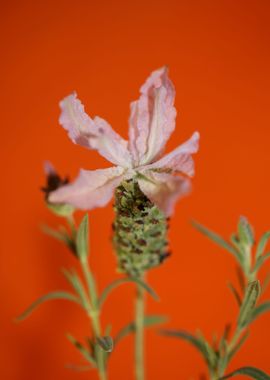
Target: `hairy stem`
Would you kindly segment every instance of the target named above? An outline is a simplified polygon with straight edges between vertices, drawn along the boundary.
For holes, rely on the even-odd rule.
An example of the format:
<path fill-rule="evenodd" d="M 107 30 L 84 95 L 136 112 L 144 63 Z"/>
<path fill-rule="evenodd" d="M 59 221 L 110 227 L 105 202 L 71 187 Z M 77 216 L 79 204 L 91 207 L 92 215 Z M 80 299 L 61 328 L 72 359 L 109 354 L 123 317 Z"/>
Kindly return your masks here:
<path fill-rule="evenodd" d="M 136 380 L 144 380 L 144 292 L 143 288 L 139 285 L 137 285 L 137 292 L 135 304 L 135 368 Z"/>
<path fill-rule="evenodd" d="M 82 268 L 88 288 L 88 290 L 91 302 L 91 310 L 88 315 L 91 320 L 92 324 L 93 332 L 95 340 L 97 340 L 97 338 L 102 336 L 101 326 L 100 321 L 100 312 L 98 304 L 98 300 L 95 281 L 92 273 L 89 267 L 87 258 L 81 259 L 81 264 Z M 105 353 L 100 346 L 96 342 L 95 348 L 95 352 L 99 377 L 100 380 L 107 380 L 107 376 L 106 363 Z"/>

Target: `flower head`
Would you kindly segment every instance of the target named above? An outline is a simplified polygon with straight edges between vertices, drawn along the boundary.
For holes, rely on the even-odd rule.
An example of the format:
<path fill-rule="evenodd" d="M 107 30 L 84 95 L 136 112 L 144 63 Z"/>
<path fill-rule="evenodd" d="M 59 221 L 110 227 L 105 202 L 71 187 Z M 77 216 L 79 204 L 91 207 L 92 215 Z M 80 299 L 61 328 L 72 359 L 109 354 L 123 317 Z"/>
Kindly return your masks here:
<path fill-rule="evenodd" d="M 167 68 L 165 67 L 153 72 L 141 88 L 139 99 L 131 103 L 131 112 L 129 122 L 129 141 L 125 140 L 117 134 L 105 120 L 98 117 L 91 118 L 85 113 L 83 105 L 74 93 L 62 100 L 60 104 L 61 110 L 60 123 L 67 132 L 72 141 L 89 149 L 97 150 L 102 156 L 115 165 L 109 168 L 90 171 L 82 169 L 74 182 L 66 185 L 50 193 L 49 202 L 70 204 L 79 209 L 91 209 L 106 205 L 112 197 L 115 189 L 123 181 L 136 177 L 140 189 L 150 201 L 157 205 L 167 216 L 171 214 L 178 198 L 188 193 L 191 187 L 189 177 L 194 176 L 194 163 L 191 155 L 198 151 L 199 133 L 195 132 L 190 139 L 168 154 L 161 158 L 165 145 L 175 128 L 176 111 L 174 106 L 175 90 L 169 77 Z"/>

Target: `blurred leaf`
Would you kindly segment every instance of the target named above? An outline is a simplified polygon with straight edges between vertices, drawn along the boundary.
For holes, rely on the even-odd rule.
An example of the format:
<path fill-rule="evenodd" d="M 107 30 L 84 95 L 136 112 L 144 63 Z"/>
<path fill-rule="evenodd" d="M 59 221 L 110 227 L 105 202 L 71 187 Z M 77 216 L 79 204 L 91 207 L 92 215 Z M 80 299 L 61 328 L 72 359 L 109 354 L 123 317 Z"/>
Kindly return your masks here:
<path fill-rule="evenodd" d="M 184 340 L 188 342 L 196 348 L 202 355 L 207 364 L 210 368 L 213 368 L 214 363 L 213 362 L 213 357 L 215 362 L 217 358 L 215 352 L 212 350 L 209 351 L 209 347 L 206 347 L 205 342 L 202 341 L 201 337 L 199 338 L 185 331 L 181 330 L 161 330 L 162 335 L 177 338 Z"/>
<path fill-rule="evenodd" d="M 103 351 L 108 352 L 112 352 L 113 350 L 114 343 L 112 338 L 109 336 L 106 336 L 102 337 L 97 337 L 97 341 L 98 345 L 102 348 Z"/>
<path fill-rule="evenodd" d="M 80 299 L 82 304 L 86 310 L 89 310 L 90 306 L 88 297 L 84 286 L 78 275 L 74 269 L 73 272 L 73 273 L 65 269 L 62 270 L 62 271 L 65 277 L 68 281 L 71 284 L 78 295 Z"/>
<path fill-rule="evenodd" d="M 241 290 L 244 295 L 246 284 L 245 276 L 241 267 L 237 266 L 236 269 L 236 273 L 237 277 L 240 287 Z"/>
<path fill-rule="evenodd" d="M 245 245 L 252 246 L 254 243 L 254 235 L 252 226 L 249 223 L 247 218 L 243 216 L 242 215 L 239 219 L 238 226 L 238 233 L 241 244 L 242 243 Z"/>
<path fill-rule="evenodd" d="M 256 252 L 256 259 L 260 257 L 263 253 L 264 251 L 269 238 L 270 238 L 270 231 L 267 231 L 267 232 L 263 234 L 258 244 Z"/>
<path fill-rule="evenodd" d="M 256 380 L 270 380 L 270 376 L 269 376 L 264 372 L 254 367 L 245 367 L 238 369 L 227 375 L 221 378 L 220 380 L 224 380 L 231 377 L 239 375 L 246 375 L 246 376 Z"/>
<path fill-rule="evenodd" d="M 270 280 L 270 273 L 268 273 L 265 278 L 263 282 L 262 288 L 262 292 L 264 292 L 267 288 L 269 284 Z"/>
<path fill-rule="evenodd" d="M 107 336 L 111 335 L 112 327 L 112 325 L 110 324 L 106 326 L 105 331 L 105 335 Z"/>
<path fill-rule="evenodd" d="M 90 363 L 95 367 L 96 367 L 96 362 L 95 360 L 84 346 L 73 337 L 72 335 L 68 334 L 67 333 L 67 337 L 70 342 L 74 345 L 77 350 L 79 350 L 83 357 Z"/>
<path fill-rule="evenodd" d="M 230 244 L 219 235 L 214 232 L 213 232 L 200 224 L 194 221 L 192 221 L 192 225 L 200 232 L 209 238 L 224 249 L 232 254 L 242 267 L 242 259 L 240 253 Z"/>
<path fill-rule="evenodd" d="M 88 214 L 85 214 L 85 215 L 82 220 L 78 229 L 76 239 L 76 244 L 78 256 L 82 259 L 84 259 L 88 257 L 89 248 L 88 245 L 89 233 L 89 229 Z"/>
<path fill-rule="evenodd" d="M 239 306 L 241 306 L 242 301 L 240 296 L 238 292 L 235 288 L 232 283 L 228 283 L 228 286 L 235 298 L 238 305 Z"/>
<path fill-rule="evenodd" d="M 249 322 L 250 322 L 252 313 L 255 306 L 260 293 L 260 284 L 258 280 L 252 282 L 250 282 L 247 287 L 243 301 L 240 310 L 238 321 L 238 326 L 241 328 L 245 327 Z"/>
<path fill-rule="evenodd" d="M 107 298 L 110 293 L 119 286 L 125 283 L 135 283 L 140 286 L 151 295 L 154 299 L 158 301 L 159 299 L 158 295 L 155 292 L 150 286 L 140 279 L 133 277 L 124 277 L 114 281 L 105 288 L 101 294 L 99 300 L 99 307 L 101 307 Z"/>
<path fill-rule="evenodd" d="M 41 304 L 50 300 L 54 300 L 59 299 L 71 301 L 81 305 L 81 303 L 79 299 L 73 294 L 65 291 L 55 291 L 50 293 L 49 293 L 41 297 L 31 304 L 21 315 L 16 318 L 17 321 L 20 321 L 26 318 Z"/>
<path fill-rule="evenodd" d="M 242 347 L 249 335 L 249 331 L 246 331 L 239 340 L 238 342 L 230 353 L 229 353 L 227 362 L 228 364 L 231 360 L 240 349 Z"/>
<path fill-rule="evenodd" d="M 54 238 L 59 241 L 64 242 L 67 246 L 73 253 L 76 251 L 74 242 L 72 239 L 65 230 L 61 231 L 58 231 L 53 229 L 46 225 L 42 225 L 41 228 L 44 233 Z"/>
<path fill-rule="evenodd" d="M 259 256 L 255 264 L 253 269 L 253 273 L 256 273 L 262 266 L 265 262 L 266 260 L 270 258 L 270 252 L 269 252 L 262 256 Z"/>
<path fill-rule="evenodd" d="M 265 301 L 267 302 L 262 303 L 253 309 L 251 316 L 251 322 L 255 321 L 258 317 L 265 313 L 270 311 L 270 301 Z"/>
<path fill-rule="evenodd" d="M 144 327 L 153 327 L 151 326 L 162 324 L 167 322 L 168 318 L 164 316 L 156 315 L 149 315 L 144 317 Z M 132 322 L 122 328 L 117 334 L 114 340 L 115 345 L 121 340 L 128 335 L 135 332 L 135 324 L 136 323 Z"/>

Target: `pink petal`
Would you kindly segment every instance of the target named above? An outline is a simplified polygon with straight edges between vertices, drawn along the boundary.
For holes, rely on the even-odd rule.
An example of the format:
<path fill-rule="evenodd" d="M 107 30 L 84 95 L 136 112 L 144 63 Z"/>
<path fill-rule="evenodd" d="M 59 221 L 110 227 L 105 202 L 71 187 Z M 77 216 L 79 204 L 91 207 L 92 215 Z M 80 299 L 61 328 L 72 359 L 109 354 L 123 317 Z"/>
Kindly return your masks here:
<path fill-rule="evenodd" d="M 84 111 L 84 106 L 74 93 L 63 99 L 60 103 L 60 107 L 62 111 L 59 121 L 65 130 L 67 130 L 69 136 L 74 143 L 88 148 L 97 150 L 103 156 L 112 163 L 126 167 L 131 165 L 131 157 L 128 148 L 128 142 L 120 137 L 111 127 L 106 121 L 98 117 L 91 119 Z"/>
<path fill-rule="evenodd" d="M 93 171 L 81 170 L 78 176 L 73 183 L 64 186 L 51 193 L 49 197 L 49 202 L 54 203 L 60 203 L 69 204 L 79 209 L 88 210 L 106 205 L 109 202 L 113 195 L 115 188 L 119 185 L 123 178 L 124 169 L 117 167 L 111 167 L 113 168 L 103 169 Z"/>
<path fill-rule="evenodd" d="M 156 162 L 150 165 L 145 166 L 145 169 L 158 169 L 163 172 L 179 172 L 185 174 L 189 176 L 194 176 L 194 162 L 191 155 L 197 152 L 199 147 L 199 133 L 195 132 L 191 137 L 191 138 L 170 153 L 166 155 Z"/>
<path fill-rule="evenodd" d="M 173 212 L 176 201 L 189 193 L 191 189 L 191 183 L 189 179 L 184 177 L 175 176 L 165 173 L 145 172 L 142 174 L 146 175 L 146 179 L 138 179 L 139 186 L 142 192 L 155 204 L 163 211 L 166 216 L 170 216 Z"/>
<path fill-rule="evenodd" d="M 135 166 L 143 165 L 150 163 L 160 155 L 166 143 L 175 127 L 175 123 L 176 111 L 173 105 L 174 104 L 175 92 L 174 87 L 171 81 L 168 77 L 168 69 L 164 67 L 153 72 L 147 80 L 140 90 L 141 95 L 139 99 L 131 103 L 131 113 L 129 121 L 130 125 L 129 134 L 130 143 L 129 147 L 132 155 Z"/>

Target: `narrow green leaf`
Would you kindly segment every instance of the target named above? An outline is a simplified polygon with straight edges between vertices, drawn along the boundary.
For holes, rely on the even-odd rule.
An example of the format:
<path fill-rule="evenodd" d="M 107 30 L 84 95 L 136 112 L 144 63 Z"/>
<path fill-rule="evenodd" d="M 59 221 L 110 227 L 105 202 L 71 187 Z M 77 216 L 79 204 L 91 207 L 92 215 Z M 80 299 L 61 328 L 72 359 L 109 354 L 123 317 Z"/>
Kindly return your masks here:
<path fill-rule="evenodd" d="M 238 305 L 238 306 L 242 306 L 241 305 L 242 302 L 241 297 L 236 289 L 233 285 L 232 283 L 228 283 L 228 286 L 235 298 Z"/>
<path fill-rule="evenodd" d="M 270 280 L 270 273 L 268 273 L 265 277 L 265 278 L 263 282 L 262 289 L 262 293 L 266 290 L 269 284 Z"/>
<path fill-rule="evenodd" d="M 234 349 L 229 353 L 227 362 L 228 364 L 231 360 L 240 349 L 243 345 L 247 339 L 249 335 L 249 331 L 246 331 L 242 336 L 235 347 L 234 348 Z"/>
<path fill-rule="evenodd" d="M 89 256 L 88 255 L 89 249 L 88 245 L 89 233 L 89 229 L 88 214 L 85 214 L 79 227 L 77 233 L 76 240 L 76 244 L 78 256 L 82 259 L 84 259 Z"/>
<path fill-rule="evenodd" d="M 255 321 L 258 317 L 265 313 L 270 311 L 270 301 L 265 301 L 267 302 L 262 303 L 253 309 L 251 316 L 251 322 Z"/>
<path fill-rule="evenodd" d="M 181 330 L 161 330 L 161 334 L 170 337 L 178 338 L 184 340 L 188 342 L 196 348 L 202 355 L 204 359 L 209 367 L 212 367 L 212 363 L 213 357 L 212 359 L 212 354 L 215 356 L 214 350 L 210 356 L 207 348 L 204 342 L 199 338 L 185 331 Z"/>
<path fill-rule="evenodd" d="M 245 327 L 251 321 L 251 317 L 253 310 L 255 306 L 260 293 L 260 284 L 258 280 L 256 280 L 248 284 L 242 304 L 240 310 L 238 321 L 238 326 L 241 328 Z"/>
<path fill-rule="evenodd" d="M 240 288 L 242 293 L 244 294 L 245 292 L 246 285 L 246 281 L 245 276 L 241 267 L 239 266 L 237 266 L 236 269 L 236 273 Z"/>
<path fill-rule="evenodd" d="M 78 295 L 84 308 L 89 311 L 90 307 L 89 299 L 88 298 L 87 293 L 83 284 L 75 270 L 73 270 L 73 273 L 65 269 L 62 270 L 62 271 L 65 277 L 69 282 L 71 284 L 75 291 Z"/>
<path fill-rule="evenodd" d="M 152 327 L 155 325 L 157 325 L 165 323 L 168 321 L 168 318 L 164 316 L 156 315 L 149 315 L 144 317 L 144 327 Z M 131 322 L 120 330 L 114 339 L 115 346 L 120 340 L 121 340 L 128 335 L 135 332 L 135 323 Z"/>
<path fill-rule="evenodd" d="M 258 257 L 258 259 L 257 259 L 253 269 L 253 273 L 259 272 L 258 271 L 262 266 L 265 262 L 267 260 L 270 258 L 270 252 L 267 253 L 263 255 Z"/>
<path fill-rule="evenodd" d="M 256 380 L 270 380 L 270 376 L 261 370 L 254 367 L 242 367 L 244 368 L 240 368 L 225 376 L 220 379 L 220 380 L 224 380 L 234 376 L 241 375 L 246 375 L 246 376 Z"/>
<path fill-rule="evenodd" d="M 267 231 L 267 232 L 263 234 L 258 244 L 256 252 L 256 259 L 257 259 L 262 255 L 264 251 L 269 238 L 270 238 L 270 231 Z"/>
<path fill-rule="evenodd" d="M 109 353 L 113 351 L 113 348 L 114 344 L 113 339 L 109 336 L 106 336 L 102 337 L 97 337 L 97 341 L 98 345 L 102 348 L 102 350 Z"/>
<path fill-rule="evenodd" d="M 71 301 L 81 305 L 80 300 L 74 294 L 64 291 L 55 291 L 50 293 L 49 293 L 41 297 L 34 302 L 19 316 L 15 319 L 18 321 L 24 320 L 26 318 L 40 305 L 46 301 L 59 299 Z"/>
<path fill-rule="evenodd" d="M 64 243 L 73 253 L 75 250 L 75 248 L 73 240 L 71 238 L 65 231 L 61 231 L 55 230 L 46 225 L 42 225 L 41 228 L 44 233 L 54 238 L 59 241 L 64 242 Z"/>
<path fill-rule="evenodd" d="M 242 267 L 242 261 L 241 256 L 237 249 L 230 244 L 219 235 L 215 233 L 198 223 L 199 222 L 192 221 L 192 225 L 200 232 L 206 236 L 224 249 L 232 254 Z"/>
<path fill-rule="evenodd" d="M 96 367 L 96 362 L 95 360 L 84 346 L 73 337 L 72 335 L 68 334 L 67 333 L 67 338 L 75 347 L 82 355 L 85 359 L 95 367 Z"/>
<path fill-rule="evenodd" d="M 99 299 L 99 307 L 101 307 L 107 298 L 110 293 L 119 286 L 125 283 L 129 283 L 129 282 L 138 284 L 139 285 L 146 291 L 156 300 L 158 301 L 159 299 L 158 295 L 155 292 L 150 286 L 143 281 L 137 278 L 133 277 L 123 277 L 125 278 L 121 278 L 114 281 L 105 288 L 102 293 Z"/>

